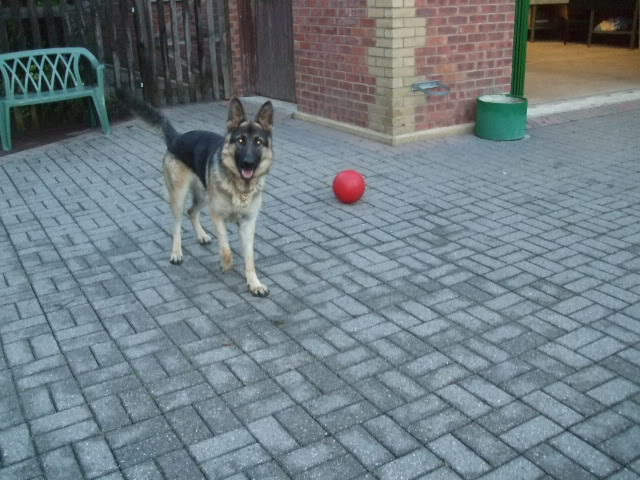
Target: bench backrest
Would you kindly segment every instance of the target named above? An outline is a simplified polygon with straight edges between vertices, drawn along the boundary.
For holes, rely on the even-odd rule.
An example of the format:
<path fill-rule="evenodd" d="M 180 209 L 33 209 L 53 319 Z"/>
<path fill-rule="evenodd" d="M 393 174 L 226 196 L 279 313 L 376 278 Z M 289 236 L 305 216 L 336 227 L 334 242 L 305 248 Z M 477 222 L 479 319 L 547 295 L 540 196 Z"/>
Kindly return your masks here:
<path fill-rule="evenodd" d="M 45 92 L 64 91 L 70 88 L 82 86 L 83 82 L 80 72 L 80 60 L 84 57 L 89 61 L 93 69 L 97 69 L 99 63 L 93 54 L 84 48 L 75 47 L 71 48 L 55 48 L 15 52 L 0 55 L 0 70 L 4 93 L 6 99 L 12 99 L 16 95 L 32 94 Z"/>

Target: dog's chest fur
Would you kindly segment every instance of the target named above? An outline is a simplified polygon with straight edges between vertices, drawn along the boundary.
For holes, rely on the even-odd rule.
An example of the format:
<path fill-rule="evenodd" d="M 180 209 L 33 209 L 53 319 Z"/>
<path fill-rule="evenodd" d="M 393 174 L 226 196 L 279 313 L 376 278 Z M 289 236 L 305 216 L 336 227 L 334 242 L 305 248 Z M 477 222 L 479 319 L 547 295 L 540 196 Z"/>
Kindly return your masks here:
<path fill-rule="evenodd" d="M 231 221 L 238 221 L 244 218 L 256 216 L 260 210 L 262 199 L 262 191 L 264 184 L 264 178 L 257 179 L 248 185 L 241 183 L 238 185 L 227 177 L 223 172 L 224 167 L 216 162 L 210 170 L 208 180 L 207 190 L 210 206 L 216 215 Z"/>

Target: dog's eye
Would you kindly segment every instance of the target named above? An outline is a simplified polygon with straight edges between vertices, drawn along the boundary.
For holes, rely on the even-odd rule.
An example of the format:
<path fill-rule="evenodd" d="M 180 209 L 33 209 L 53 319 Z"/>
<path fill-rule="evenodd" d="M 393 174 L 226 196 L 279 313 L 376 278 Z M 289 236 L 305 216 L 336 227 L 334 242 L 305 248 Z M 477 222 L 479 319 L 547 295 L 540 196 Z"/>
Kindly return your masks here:
<path fill-rule="evenodd" d="M 237 141 L 240 145 L 244 145 L 246 141 L 244 137 L 239 137 L 237 140 Z"/>
<path fill-rule="evenodd" d="M 263 142 L 262 139 L 258 138 L 255 139 L 255 144 L 258 146 L 262 145 Z"/>

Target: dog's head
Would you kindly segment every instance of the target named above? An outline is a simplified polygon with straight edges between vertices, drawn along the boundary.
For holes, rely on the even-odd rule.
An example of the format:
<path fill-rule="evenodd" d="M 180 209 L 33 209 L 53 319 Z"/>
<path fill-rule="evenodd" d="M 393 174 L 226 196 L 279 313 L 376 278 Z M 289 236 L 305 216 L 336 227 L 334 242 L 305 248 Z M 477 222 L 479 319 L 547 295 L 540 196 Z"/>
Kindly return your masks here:
<path fill-rule="evenodd" d="M 248 182 L 267 173 L 271 166 L 272 154 L 271 144 L 272 139 L 273 108 L 270 100 L 263 104 L 259 110 L 254 120 L 247 119 L 241 102 L 235 97 L 230 101 L 227 125 L 228 131 L 227 135 L 228 145 L 228 151 L 233 161 L 233 165 L 227 165 L 237 176 Z"/>

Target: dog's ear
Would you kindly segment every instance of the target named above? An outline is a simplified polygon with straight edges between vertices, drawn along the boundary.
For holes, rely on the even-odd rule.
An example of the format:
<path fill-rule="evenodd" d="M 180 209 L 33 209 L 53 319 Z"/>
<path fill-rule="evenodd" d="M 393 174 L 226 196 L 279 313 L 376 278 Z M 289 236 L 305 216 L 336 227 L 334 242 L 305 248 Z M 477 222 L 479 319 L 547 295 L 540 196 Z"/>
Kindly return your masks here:
<path fill-rule="evenodd" d="M 228 115 L 227 126 L 229 130 L 236 128 L 245 120 L 245 113 L 243 107 L 241 103 L 237 97 L 233 97 L 230 102 L 229 107 L 229 111 Z"/>
<path fill-rule="evenodd" d="M 262 105 L 256 116 L 256 122 L 260 124 L 264 130 L 268 132 L 272 132 L 273 118 L 273 107 L 271 102 L 268 101 Z"/>

